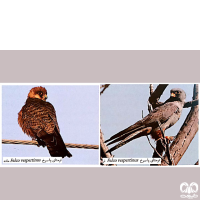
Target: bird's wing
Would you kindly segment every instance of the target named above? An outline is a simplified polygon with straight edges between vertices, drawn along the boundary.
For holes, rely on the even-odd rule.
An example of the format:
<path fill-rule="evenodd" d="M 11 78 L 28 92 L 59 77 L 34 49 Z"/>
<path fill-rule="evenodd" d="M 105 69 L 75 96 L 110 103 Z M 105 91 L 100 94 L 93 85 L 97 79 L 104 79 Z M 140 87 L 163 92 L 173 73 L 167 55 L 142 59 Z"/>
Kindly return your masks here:
<path fill-rule="evenodd" d="M 47 102 L 42 101 L 40 100 L 34 99 L 30 101 L 32 102 L 27 102 L 23 108 L 22 111 L 22 118 L 24 118 L 24 125 L 26 126 L 27 130 L 30 129 L 34 132 L 36 136 L 34 137 L 36 138 L 43 141 L 46 145 L 48 149 L 51 156 L 56 157 L 66 157 L 64 156 L 72 157 L 71 153 L 67 150 L 63 140 L 60 134 L 60 132 L 56 117 L 56 113 L 54 108 L 53 105 Z"/>
<path fill-rule="evenodd" d="M 68 151 L 60 134 L 59 126 L 58 125 L 56 116 L 56 112 L 52 104 L 46 102 L 46 107 L 48 110 L 48 115 L 53 122 L 55 126 L 54 130 L 54 134 L 50 135 L 50 137 L 47 137 L 43 139 L 47 145 L 47 147 L 51 156 L 56 157 L 63 157 L 67 156 L 68 157 L 72 157 L 72 154 Z M 48 119 L 49 121 L 49 118 Z"/>
<path fill-rule="evenodd" d="M 53 120 L 53 122 L 59 133 L 60 133 L 60 131 L 57 120 L 56 116 L 56 112 L 52 104 L 48 102 L 44 102 L 46 103 L 46 108 L 48 109 L 48 113 L 49 117 Z"/>
<path fill-rule="evenodd" d="M 159 123 L 160 121 L 161 125 L 168 123 L 166 124 L 172 124 L 172 125 L 176 123 L 176 122 L 180 116 L 181 112 L 179 110 L 179 106 L 178 108 L 177 102 L 168 102 L 161 106 L 156 108 L 149 114 L 146 117 L 141 120 L 144 125 L 145 123 L 145 127 L 151 126 L 156 127 L 154 126 L 158 126 L 158 121 Z M 167 126 L 166 128 L 168 128 Z"/>
<path fill-rule="evenodd" d="M 129 135 L 133 132 L 138 130 L 144 128 L 144 126 L 141 120 L 139 121 L 125 129 L 112 136 L 107 140 L 105 141 L 106 143 L 110 141 L 113 141 L 108 144 L 111 144 L 123 139 Z"/>
<path fill-rule="evenodd" d="M 111 152 L 126 144 L 134 139 L 135 139 L 142 136 L 147 135 L 151 132 L 152 128 L 150 127 L 146 127 L 148 128 L 144 128 L 131 134 L 130 134 L 126 137 L 125 138 L 125 139 L 120 142 L 116 145 L 109 149 L 107 152 Z"/>
<path fill-rule="evenodd" d="M 174 119 L 173 115 L 175 115 L 175 117 L 178 110 L 178 109 L 177 105 L 172 102 L 169 102 L 155 109 L 149 114 L 141 120 L 139 121 L 127 128 L 114 135 L 104 142 L 109 142 L 109 141 L 111 142 L 107 144 L 109 145 L 115 143 L 119 141 L 123 141 L 125 139 L 130 135 L 134 135 L 135 136 L 136 134 L 135 132 L 137 131 L 137 132 L 145 128 L 146 127 L 157 127 L 158 125 L 158 121 L 162 124 L 167 122 L 170 124 L 172 124 L 173 123 L 168 120 Z M 175 118 L 175 122 L 177 121 Z"/>
<path fill-rule="evenodd" d="M 22 111 L 23 126 L 27 129 L 31 129 L 37 134 L 42 130 L 43 130 L 48 134 L 53 134 L 56 126 L 59 132 L 59 130 L 58 123 L 57 123 L 55 110 L 51 104 L 37 99 L 31 99 L 30 101 L 26 102 L 27 103 L 23 106 Z"/>

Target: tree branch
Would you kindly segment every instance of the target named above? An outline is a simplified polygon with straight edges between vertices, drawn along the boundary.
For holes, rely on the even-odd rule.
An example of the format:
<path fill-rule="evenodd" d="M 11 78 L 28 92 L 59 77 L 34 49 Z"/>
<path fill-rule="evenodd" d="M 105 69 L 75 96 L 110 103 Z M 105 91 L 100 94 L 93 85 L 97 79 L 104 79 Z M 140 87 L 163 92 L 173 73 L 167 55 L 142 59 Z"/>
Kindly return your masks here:
<path fill-rule="evenodd" d="M 158 120 L 158 124 L 162 134 L 163 139 L 162 137 L 161 140 L 163 140 L 164 144 L 166 148 L 166 155 L 168 159 L 169 163 L 169 165 L 172 165 L 172 162 L 170 156 L 169 149 L 169 145 L 166 140 L 165 135 L 162 129 L 159 121 Z"/>
<path fill-rule="evenodd" d="M 198 115 L 199 109 L 197 104 L 196 106 L 192 107 L 185 121 L 176 137 L 176 138 L 172 143 L 170 147 L 170 149 L 171 155 L 175 165 L 177 165 L 180 160 L 184 154 L 191 142 L 198 130 L 199 114 Z M 197 100 L 198 98 L 198 84 L 195 84 L 194 87 L 193 96 L 193 100 Z M 161 162 L 161 165 L 166 165 L 166 163 L 165 162 Z M 165 161 L 167 158 L 166 154 L 164 157 Z"/>
<path fill-rule="evenodd" d="M 198 99 L 191 101 L 187 102 L 184 104 L 184 108 L 186 108 L 198 105 L 199 104 L 199 100 Z"/>
<path fill-rule="evenodd" d="M 199 159 L 195 164 L 195 165 L 199 165 Z"/>
<path fill-rule="evenodd" d="M 110 84 L 105 84 L 100 87 L 102 90 L 101 89 L 100 95 L 103 94 L 104 91 L 108 88 Z M 102 88 L 103 88 L 104 89 L 102 89 Z"/>
<path fill-rule="evenodd" d="M 165 89 L 168 85 L 169 84 L 159 84 L 156 89 L 157 90 L 153 91 L 153 84 L 150 84 L 150 94 L 148 108 L 149 112 L 150 112 L 157 107 L 163 104 L 162 102 L 158 102 L 158 101 L 163 93 Z M 164 134 L 160 126 L 159 121 L 158 124 L 163 135 L 163 138 L 166 148 L 164 148 L 164 145 L 162 139 L 158 140 L 156 143 L 156 148 L 154 148 L 153 158 L 161 157 L 165 149 L 166 152 L 167 152 L 169 163 L 165 161 L 167 163 L 165 164 L 171 165 L 172 163 L 170 157 L 168 144 L 165 139 Z"/>
<path fill-rule="evenodd" d="M 163 103 L 159 102 L 158 102 L 165 89 L 168 85 L 169 84 L 159 84 L 153 93 L 152 92 L 152 87 L 150 84 L 150 94 L 151 94 L 149 98 L 149 103 L 152 105 L 153 109 L 154 109 L 161 104 Z"/>
<path fill-rule="evenodd" d="M 102 131 L 100 129 L 100 151 L 101 149 L 100 154 L 101 160 L 100 161 L 101 165 L 105 165 L 103 163 L 103 158 L 106 158 L 104 157 L 109 158 L 113 158 L 113 156 L 110 152 L 106 152 L 109 150 L 107 146 L 104 142 L 105 141 L 104 138 Z M 112 164 L 111 166 L 116 166 L 116 164 Z"/>
<path fill-rule="evenodd" d="M 156 152 L 158 158 L 160 158 L 169 165 L 169 163 L 165 160 L 164 159 L 157 150 L 157 149 L 154 148 L 149 139 L 148 135 L 146 136 L 150 145 L 154 150 L 154 152 Z M 153 165 L 155 164 L 150 164 Z M 157 164 L 156 163 L 156 165 L 157 165 Z"/>
<path fill-rule="evenodd" d="M 109 150 L 107 146 L 104 141 L 105 141 L 104 138 L 104 136 L 100 128 L 100 164 L 102 165 L 106 165 L 104 164 L 103 163 L 103 158 L 113 158 L 113 156 L 110 152 L 106 152 Z M 100 88 L 102 89 L 100 93 L 100 95 L 103 94 L 104 91 L 108 88 L 110 84 L 104 84 L 103 86 L 102 84 Z M 111 166 L 116 166 L 116 164 L 110 164 L 112 165 L 108 165 Z"/>

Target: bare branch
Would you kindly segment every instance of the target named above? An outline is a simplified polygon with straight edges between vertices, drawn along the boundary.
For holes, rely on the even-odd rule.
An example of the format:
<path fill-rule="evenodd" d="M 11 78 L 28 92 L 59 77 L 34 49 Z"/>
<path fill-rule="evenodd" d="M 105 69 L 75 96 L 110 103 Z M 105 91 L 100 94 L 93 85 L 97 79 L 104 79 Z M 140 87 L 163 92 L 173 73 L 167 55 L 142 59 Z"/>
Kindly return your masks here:
<path fill-rule="evenodd" d="M 149 98 L 149 103 L 152 105 L 153 109 L 160 105 L 160 102 L 158 102 L 165 89 L 168 85 L 169 84 L 159 84 L 155 90 L 151 95 Z M 152 86 L 150 86 L 150 94 L 152 91 Z"/>
<path fill-rule="evenodd" d="M 103 85 L 99 88 L 103 88 L 101 92 L 100 91 L 100 95 L 103 94 L 104 91 L 108 88 L 110 84 L 105 84 Z"/>
<path fill-rule="evenodd" d="M 148 108 L 149 112 L 150 112 L 158 106 L 162 105 L 164 103 L 158 102 L 158 101 L 163 93 L 165 89 L 168 85 L 169 84 L 159 84 L 156 89 L 157 90 L 153 91 L 153 84 L 150 84 L 150 95 L 148 103 Z M 164 146 L 162 139 L 161 139 L 156 142 L 156 149 L 154 148 L 153 158 L 157 157 L 161 157 L 163 153 L 166 148 Z M 168 152 L 169 158 L 168 156 L 169 163 L 165 161 L 167 164 L 171 164 L 171 161 L 169 153 Z M 162 131 L 162 130 L 159 123 L 158 124 L 161 130 Z M 166 147 L 168 145 L 165 140 Z M 163 134 L 163 139 L 164 137 L 164 133 L 162 132 Z M 167 151 L 169 151 L 168 149 L 167 147 Z"/>
<path fill-rule="evenodd" d="M 149 86 L 150 90 L 150 95 L 152 95 L 154 91 L 153 84 L 150 84 L 150 88 Z"/>
<path fill-rule="evenodd" d="M 113 158 L 113 155 L 109 152 L 107 151 L 109 150 L 107 146 L 104 141 L 105 141 L 104 138 L 104 136 L 100 128 L 100 163 L 101 165 L 105 165 L 103 162 L 103 158 Z M 100 95 L 103 94 L 104 91 L 108 88 L 110 84 L 103 84 L 105 85 L 101 85 L 100 88 L 102 89 L 100 93 Z M 108 165 L 111 166 L 117 166 L 114 164 L 112 165 Z"/>
<path fill-rule="evenodd" d="M 155 149 L 153 145 L 151 143 L 147 134 L 147 138 L 150 145 L 150 146 L 155 150 L 153 151 L 157 153 L 157 157 L 161 158 L 161 159 L 169 165 L 169 163 L 165 160 L 164 159 L 157 150 L 158 149 Z"/>
<path fill-rule="evenodd" d="M 196 106 L 192 107 L 185 121 L 176 137 L 176 138 L 172 143 L 170 147 L 170 150 L 172 158 L 174 161 L 174 162 L 176 166 L 184 154 L 191 142 L 198 130 L 199 114 L 198 115 L 199 109 L 197 104 Z M 194 100 L 198 99 L 198 84 L 195 84 L 194 86 L 193 99 Z M 161 165 L 166 165 L 166 163 L 165 162 L 161 162 Z M 167 159 L 166 154 L 164 157 L 165 161 Z"/>
<path fill-rule="evenodd" d="M 199 165 L 199 159 L 195 164 L 195 165 Z"/>
<path fill-rule="evenodd" d="M 184 108 L 186 108 L 198 105 L 199 104 L 199 100 L 198 99 L 191 101 L 187 102 L 184 104 Z"/>
<path fill-rule="evenodd" d="M 168 159 L 169 163 L 169 165 L 172 165 L 172 162 L 170 156 L 169 149 L 169 145 L 167 141 L 166 140 L 164 132 L 161 127 L 161 125 L 159 121 L 158 120 L 158 124 L 162 134 L 163 139 L 162 137 L 161 140 L 163 141 L 166 148 L 166 155 Z"/>
<path fill-rule="evenodd" d="M 101 161 L 101 165 L 104 165 L 102 161 L 103 157 L 106 158 L 104 157 L 109 158 L 113 158 L 113 156 L 110 152 L 106 152 L 109 150 L 107 146 L 104 142 L 105 141 L 104 138 L 102 131 L 100 129 L 100 144 L 101 152 L 100 153 L 101 159 L 100 163 Z M 114 163 L 112 166 L 116 166 Z"/>

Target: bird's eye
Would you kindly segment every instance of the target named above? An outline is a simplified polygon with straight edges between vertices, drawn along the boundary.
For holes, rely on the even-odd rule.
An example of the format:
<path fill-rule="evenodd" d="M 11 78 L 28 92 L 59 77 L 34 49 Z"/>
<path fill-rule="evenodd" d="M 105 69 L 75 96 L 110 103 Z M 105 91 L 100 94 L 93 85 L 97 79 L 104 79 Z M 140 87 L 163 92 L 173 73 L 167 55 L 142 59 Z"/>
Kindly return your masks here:
<path fill-rule="evenodd" d="M 43 94 L 44 93 L 40 92 L 38 93 L 41 98 L 43 95 Z"/>

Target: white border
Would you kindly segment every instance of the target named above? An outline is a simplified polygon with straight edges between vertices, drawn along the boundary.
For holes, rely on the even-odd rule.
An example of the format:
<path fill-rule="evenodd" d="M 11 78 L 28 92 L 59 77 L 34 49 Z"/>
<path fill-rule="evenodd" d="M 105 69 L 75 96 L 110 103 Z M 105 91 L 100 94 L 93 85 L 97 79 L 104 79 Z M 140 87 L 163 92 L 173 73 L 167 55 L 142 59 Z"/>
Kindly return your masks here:
<path fill-rule="evenodd" d="M 143 167 L 141 168 L 151 167 L 149 166 L 106 166 L 101 166 L 100 163 L 100 148 L 99 151 L 99 165 L 70 165 L 64 164 L 58 165 L 60 164 L 54 165 L 39 165 L 41 164 L 35 165 L 22 165 L 24 164 L 17 165 L 11 164 L 13 165 L 2 164 L 2 144 L 1 142 L 0 149 L 0 157 L 1 161 L 0 164 L 0 168 L 3 167 L 46 167 L 70 167 L 93 167 L 97 168 L 97 167 L 101 168 L 120 167 Z M 0 115 L 1 113 L 0 119 L 0 123 L 1 131 L 0 138 L 2 141 L 2 86 L 5 85 L 48 85 L 99 85 L 99 93 L 100 95 L 100 85 L 106 84 L 104 83 L 47 83 L 43 82 L 45 83 L 0 83 Z M 200 167 L 200 165 L 177 165 L 175 166 L 170 166 L 171 167 L 175 168 L 180 167 Z M 101 96 L 99 95 L 99 139 L 100 137 L 100 100 Z M 110 82 L 112 83 L 105 83 L 108 84 L 151 84 L 149 83 L 114 83 Z M 200 83 L 181 83 L 177 82 L 179 83 L 161 83 L 164 84 L 199 84 L 200 86 Z M 155 166 L 153 168 L 157 167 L 162 168 L 168 168 L 169 166 Z M 198 145 L 198 150 L 199 156 L 200 158 L 200 148 Z M 198 135 L 198 141 L 200 145 L 200 138 Z M 162 84 L 160 83 L 150 83 L 153 84 Z M 100 139 L 99 141 L 99 148 L 100 146 Z"/>

